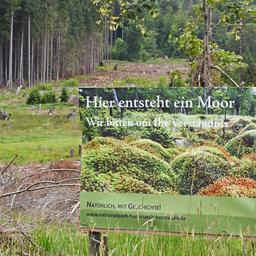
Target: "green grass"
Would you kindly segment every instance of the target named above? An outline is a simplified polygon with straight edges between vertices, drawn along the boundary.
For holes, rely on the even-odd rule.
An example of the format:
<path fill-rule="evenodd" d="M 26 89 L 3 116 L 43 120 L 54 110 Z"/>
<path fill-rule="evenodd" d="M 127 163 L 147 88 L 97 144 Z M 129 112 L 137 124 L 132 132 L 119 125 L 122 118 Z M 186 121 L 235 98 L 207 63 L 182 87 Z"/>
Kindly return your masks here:
<path fill-rule="evenodd" d="M 149 79 L 141 77 L 134 77 L 130 76 L 123 80 L 115 80 L 114 82 L 114 86 L 116 87 L 128 85 L 134 85 L 142 87 L 155 87 L 159 84 L 158 81 L 152 80 L 154 79 Z"/>
<path fill-rule="evenodd" d="M 224 256 L 255 255 L 255 244 L 256 240 L 246 240 L 242 238 L 220 238 L 214 237 L 210 238 L 187 236 L 180 237 L 172 236 L 147 235 L 133 234 L 110 233 L 108 238 L 109 242 L 109 255 L 118 256 L 164 256 L 168 255 L 177 256 Z M 40 224 L 31 232 L 31 239 L 34 245 L 25 239 L 20 243 L 14 239 L 11 243 L 0 243 L 0 255 L 6 256 L 21 255 L 25 252 L 29 255 L 42 255 L 83 256 L 88 255 L 88 235 L 80 232 L 75 227 L 70 224 Z"/>
<path fill-rule="evenodd" d="M 0 98 L 0 108 L 12 114 L 10 121 L 0 121 L 0 163 L 8 163 L 17 153 L 18 157 L 15 164 L 42 163 L 60 159 L 64 159 L 69 157 L 69 152 L 72 147 L 77 152 L 81 139 L 80 124 L 78 118 L 75 120 L 66 120 L 65 117 L 73 108 L 73 106 L 66 104 L 58 104 L 42 105 L 42 112 L 36 116 L 36 111 L 32 111 L 31 106 L 25 104 L 25 98 L 20 97 L 18 98 L 11 94 L 9 96 Z M 56 114 L 52 116 L 47 115 L 48 109 L 54 105 Z M 74 156 L 78 159 L 78 155 Z"/>

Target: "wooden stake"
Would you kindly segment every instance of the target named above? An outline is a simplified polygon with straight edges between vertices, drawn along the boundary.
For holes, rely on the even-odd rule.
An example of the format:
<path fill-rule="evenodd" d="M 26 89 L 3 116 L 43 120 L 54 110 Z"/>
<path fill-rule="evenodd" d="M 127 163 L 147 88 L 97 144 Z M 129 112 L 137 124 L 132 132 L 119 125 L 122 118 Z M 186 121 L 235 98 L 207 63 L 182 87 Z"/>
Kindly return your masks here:
<path fill-rule="evenodd" d="M 101 238 L 101 233 L 99 232 L 89 232 L 89 256 L 100 256 L 100 252 Z"/>
<path fill-rule="evenodd" d="M 89 232 L 89 256 L 98 256 L 102 255 L 103 256 L 108 256 L 108 239 L 107 235 L 102 235 L 102 233 L 98 232 Z"/>
<path fill-rule="evenodd" d="M 108 236 L 107 235 L 103 235 L 102 238 L 102 255 L 104 256 L 108 256 Z"/>

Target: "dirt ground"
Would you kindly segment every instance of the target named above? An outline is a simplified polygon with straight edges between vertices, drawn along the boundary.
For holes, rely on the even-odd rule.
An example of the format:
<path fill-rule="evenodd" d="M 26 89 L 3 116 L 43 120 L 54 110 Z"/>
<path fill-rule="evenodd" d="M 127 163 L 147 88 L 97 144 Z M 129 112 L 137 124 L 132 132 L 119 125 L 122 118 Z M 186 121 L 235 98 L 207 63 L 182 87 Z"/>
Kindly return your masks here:
<path fill-rule="evenodd" d="M 164 77 L 168 78 L 170 73 L 174 71 L 179 71 L 185 75 L 188 73 L 189 69 L 187 65 L 183 64 L 168 64 L 163 62 L 163 64 L 155 64 L 133 63 L 122 63 L 117 65 L 117 70 L 114 70 L 114 66 L 109 66 L 109 70 L 97 70 L 90 76 L 88 80 L 81 81 L 81 84 L 87 86 L 113 86 L 115 83 L 115 81 L 123 81 L 129 78 L 138 78 L 158 81 L 160 77 Z"/>

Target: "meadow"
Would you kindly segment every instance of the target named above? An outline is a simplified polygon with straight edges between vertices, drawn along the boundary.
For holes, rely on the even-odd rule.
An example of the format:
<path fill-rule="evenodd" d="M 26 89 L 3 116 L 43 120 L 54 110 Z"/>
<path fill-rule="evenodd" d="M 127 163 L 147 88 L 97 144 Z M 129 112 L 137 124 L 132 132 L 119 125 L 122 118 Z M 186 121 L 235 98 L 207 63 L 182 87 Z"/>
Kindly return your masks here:
<path fill-rule="evenodd" d="M 18 154 L 15 164 L 43 163 L 55 160 L 69 158 L 69 153 L 70 149 L 74 149 L 76 153 L 75 158 L 79 160 L 78 151 L 78 146 L 80 143 L 81 137 L 80 126 L 78 118 L 70 120 L 66 119 L 67 114 L 71 112 L 74 107 L 72 104 L 66 103 L 43 104 L 40 112 L 38 112 L 39 105 L 36 105 L 34 110 L 31 106 L 26 104 L 26 97 L 22 96 L 15 96 L 15 94 L 11 94 L 1 96 L 0 101 L 0 109 L 12 114 L 10 120 L 0 122 L 0 163 L 5 164 L 9 162 Z M 51 116 L 48 113 L 49 109 L 55 107 L 55 114 Z"/>

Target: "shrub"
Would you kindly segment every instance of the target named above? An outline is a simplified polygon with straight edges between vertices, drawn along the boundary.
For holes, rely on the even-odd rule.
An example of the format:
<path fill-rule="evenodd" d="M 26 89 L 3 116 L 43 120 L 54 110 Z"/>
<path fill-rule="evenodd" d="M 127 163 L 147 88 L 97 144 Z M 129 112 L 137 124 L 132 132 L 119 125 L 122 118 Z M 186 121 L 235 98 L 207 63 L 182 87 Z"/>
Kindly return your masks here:
<path fill-rule="evenodd" d="M 256 124 L 252 123 L 250 124 L 249 124 L 244 128 L 242 129 L 241 134 L 247 131 L 256 130 Z"/>
<path fill-rule="evenodd" d="M 117 174 L 127 176 L 142 181 L 157 191 L 166 192 L 175 189 L 176 176 L 170 170 L 168 163 L 149 153 L 134 146 L 129 145 L 119 140 L 108 138 L 96 138 L 86 145 L 84 151 L 85 153 L 82 158 L 82 162 L 83 170 L 89 170 L 98 175 L 103 174 L 109 175 L 110 174 Z"/>
<path fill-rule="evenodd" d="M 253 179 L 234 177 L 227 177 L 217 181 L 213 184 L 206 188 L 201 191 L 200 191 L 199 195 L 210 196 L 220 196 L 239 197 L 245 197 L 256 198 L 256 181 L 252 180 Z"/>
<path fill-rule="evenodd" d="M 97 191 L 98 192 L 102 192 L 109 191 L 108 184 L 105 179 L 104 176 L 96 174 L 96 173 L 91 170 L 86 169 L 82 169 L 81 178 L 81 189 L 86 191 L 89 192 L 93 192 Z"/>
<path fill-rule="evenodd" d="M 256 130 L 250 130 L 252 131 L 247 131 L 230 140 L 226 145 L 226 148 L 231 154 L 240 158 L 244 155 L 246 154 L 250 154 L 256 152 Z"/>
<path fill-rule="evenodd" d="M 123 39 L 119 38 L 117 39 L 116 39 L 115 43 L 111 50 L 112 55 L 113 59 L 122 60 L 126 60 L 127 56 L 127 44 Z"/>
<path fill-rule="evenodd" d="M 223 145 L 227 144 L 230 140 L 239 135 L 244 128 L 248 125 L 250 124 L 250 122 L 246 120 L 242 119 L 239 119 L 239 120 L 232 124 L 227 128 L 223 129 L 224 128 L 219 129 L 217 133 L 218 133 L 217 143 Z M 223 136 L 223 132 L 225 131 L 225 136 Z"/>
<path fill-rule="evenodd" d="M 85 108 L 80 110 L 80 117 L 82 125 L 82 135 L 83 133 L 82 139 L 84 143 L 91 141 L 94 138 L 98 136 L 101 136 L 100 129 L 100 127 L 94 126 L 89 124 L 88 121 L 88 120 L 97 118 L 100 120 L 105 120 L 107 116 L 107 110 L 105 109 Z"/>
<path fill-rule="evenodd" d="M 183 79 L 183 74 L 179 71 L 174 71 L 170 73 L 170 79 L 169 86 L 172 87 L 184 87 L 185 85 L 185 81 Z"/>
<path fill-rule="evenodd" d="M 108 126 L 102 125 L 104 126 L 101 126 L 99 130 L 100 130 L 100 135 L 104 137 L 112 137 L 118 139 L 122 139 L 129 134 L 128 133 L 127 127 L 121 126 Z"/>
<path fill-rule="evenodd" d="M 39 91 L 37 90 L 32 90 L 29 95 L 28 99 L 27 100 L 27 104 L 34 105 L 41 103 L 40 100 L 41 102 L 41 97 Z"/>
<path fill-rule="evenodd" d="M 64 103 L 68 102 L 69 98 L 68 92 L 66 88 L 64 88 L 66 87 L 62 88 L 61 96 L 60 97 L 60 101 Z"/>
<path fill-rule="evenodd" d="M 156 142 L 160 144 L 164 147 L 167 148 L 173 145 L 173 141 L 171 137 L 169 135 L 166 129 L 161 127 L 157 127 L 149 126 L 151 127 L 146 127 L 142 135 L 142 138 L 145 139 L 149 139 Z"/>
<path fill-rule="evenodd" d="M 46 99 L 46 103 L 56 103 L 57 102 L 57 98 L 54 92 L 48 92 L 44 95 Z"/>
<path fill-rule="evenodd" d="M 250 122 L 246 120 L 242 119 L 239 119 L 239 120 L 232 125 L 231 125 L 229 129 L 232 129 L 233 131 L 238 133 L 240 131 L 248 125 L 250 124 Z"/>
<path fill-rule="evenodd" d="M 147 139 L 142 139 L 138 140 L 130 142 L 130 145 L 135 146 L 140 149 L 150 153 L 167 162 L 171 161 L 172 157 L 170 153 L 160 144 L 151 140 Z"/>
<path fill-rule="evenodd" d="M 115 192 L 128 193 L 135 193 L 152 194 L 157 192 L 149 185 L 144 182 L 131 177 L 121 175 L 114 185 L 114 190 Z"/>
<path fill-rule="evenodd" d="M 213 149 L 202 147 L 203 148 L 198 147 L 182 154 L 175 158 L 171 164 L 172 170 L 178 175 L 179 179 L 179 189 L 181 193 L 186 195 L 191 194 L 195 194 L 203 188 L 211 184 L 215 181 L 222 177 L 227 176 L 231 168 L 231 166 L 225 158 L 225 156 Z"/>
<path fill-rule="evenodd" d="M 121 126 L 107 126 L 106 123 L 106 119 L 109 118 L 110 120 L 109 114 L 107 109 L 84 108 L 86 109 L 81 109 L 80 113 L 80 117 L 82 122 L 82 126 L 83 142 L 88 142 L 92 140 L 94 138 L 98 136 L 107 137 L 113 137 L 117 139 L 121 139 L 128 135 L 128 131 L 127 127 Z M 97 119 L 103 121 L 103 124 L 99 126 L 93 125 L 89 125 L 88 120 L 92 119 L 93 120 Z"/>
<path fill-rule="evenodd" d="M 78 87 L 79 85 L 79 80 L 77 79 L 68 79 L 70 80 L 66 80 L 62 82 L 62 86 L 65 87 Z"/>
<path fill-rule="evenodd" d="M 50 83 L 46 83 L 42 84 L 44 83 L 40 84 L 42 83 L 36 85 L 36 89 L 39 91 L 52 91 L 53 89 L 53 85 Z"/>
<path fill-rule="evenodd" d="M 238 175 L 242 176 L 243 177 L 250 178 L 256 180 L 256 154 L 249 154 L 251 155 L 246 155 L 246 156 L 242 158 L 240 167 L 238 171 Z"/>
<path fill-rule="evenodd" d="M 216 156 L 221 158 L 226 161 L 230 161 L 228 162 L 231 163 L 236 162 L 236 158 L 235 160 L 226 149 L 218 145 L 213 144 L 209 143 L 211 144 L 207 144 L 203 145 L 193 148 L 194 151 L 203 151 L 216 155 Z"/>

